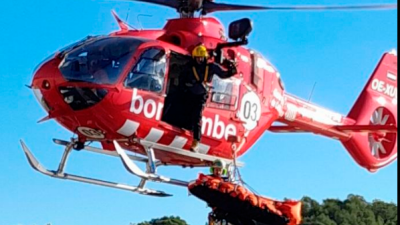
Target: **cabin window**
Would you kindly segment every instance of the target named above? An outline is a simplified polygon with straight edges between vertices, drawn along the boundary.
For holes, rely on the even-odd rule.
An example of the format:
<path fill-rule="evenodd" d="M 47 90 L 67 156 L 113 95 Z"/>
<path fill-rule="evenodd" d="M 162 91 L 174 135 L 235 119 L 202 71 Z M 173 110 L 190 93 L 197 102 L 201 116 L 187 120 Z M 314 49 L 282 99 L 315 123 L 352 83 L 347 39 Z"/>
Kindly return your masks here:
<path fill-rule="evenodd" d="M 239 93 L 239 85 L 240 81 L 239 80 L 234 78 L 226 79 L 222 79 L 217 76 L 214 76 L 212 82 L 212 88 L 211 97 L 209 105 L 209 107 L 221 109 L 231 110 L 235 110 L 237 106 L 238 99 Z"/>
<path fill-rule="evenodd" d="M 185 55 L 172 51 L 171 51 L 169 55 L 169 65 L 168 80 L 167 89 L 166 93 L 168 94 L 171 90 L 172 92 L 175 90 L 179 88 L 179 76 L 181 75 L 182 71 L 192 58 L 193 57 Z"/>
<path fill-rule="evenodd" d="M 265 60 L 258 54 L 257 53 L 253 53 L 252 56 L 252 65 L 251 82 L 257 89 L 257 90 L 261 92 L 263 90 L 263 86 L 264 80 L 263 81 L 264 71 L 264 66 L 262 65 L 266 64 Z"/>
<path fill-rule="evenodd" d="M 131 71 L 125 81 L 125 86 L 131 88 L 135 88 L 159 93 L 163 90 L 165 73 L 166 69 L 166 58 L 165 51 L 161 49 L 154 48 L 150 48 L 143 53 L 140 57 L 136 64 Z"/>
<path fill-rule="evenodd" d="M 63 59 L 59 66 L 59 69 L 65 79 L 71 82 L 85 82 L 99 84 L 114 84 L 122 74 L 123 70 L 128 64 L 128 62 L 135 53 L 139 45 L 144 41 L 132 38 L 110 37 L 102 38 L 89 39 L 76 44 L 75 46 L 62 51 Z"/>

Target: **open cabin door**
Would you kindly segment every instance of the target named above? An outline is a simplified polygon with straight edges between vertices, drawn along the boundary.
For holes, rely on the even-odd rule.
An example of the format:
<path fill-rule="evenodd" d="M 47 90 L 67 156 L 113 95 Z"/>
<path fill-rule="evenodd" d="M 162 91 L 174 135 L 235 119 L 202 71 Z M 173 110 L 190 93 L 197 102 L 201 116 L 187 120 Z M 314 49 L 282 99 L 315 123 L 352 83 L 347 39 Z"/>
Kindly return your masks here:
<path fill-rule="evenodd" d="M 185 55 L 172 51 L 171 50 L 169 57 L 169 64 L 168 75 L 166 83 L 166 96 L 165 98 L 163 112 L 161 120 L 173 126 L 181 128 L 190 128 L 187 126 L 185 126 L 186 123 L 180 115 L 182 114 L 184 105 L 183 107 L 177 100 L 180 96 L 179 97 L 180 80 L 179 78 L 182 73 L 182 71 L 187 63 L 191 60 L 190 56 Z"/>

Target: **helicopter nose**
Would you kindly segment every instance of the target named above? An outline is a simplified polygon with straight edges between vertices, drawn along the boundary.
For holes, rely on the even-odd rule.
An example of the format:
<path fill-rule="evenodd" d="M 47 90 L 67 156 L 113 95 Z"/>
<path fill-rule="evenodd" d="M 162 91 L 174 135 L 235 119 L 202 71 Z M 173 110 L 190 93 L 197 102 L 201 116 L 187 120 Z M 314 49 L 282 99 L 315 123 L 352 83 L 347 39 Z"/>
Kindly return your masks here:
<path fill-rule="evenodd" d="M 69 107 L 75 111 L 86 109 L 91 107 L 99 103 L 109 92 L 107 89 L 103 88 L 94 88 L 72 87 L 61 87 L 60 86 L 59 91 L 63 98 L 63 100 Z"/>
<path fill-rule="evenodd" d="M 41 90 L 37 88 L 32 88 L 34 95 L 35 96 L 37 100 L 45 110 L 47 112 L 51 111 L 50 110 L 50 108 L 47 102 L 44 98 Z"/>
<path fill-rule="evenodd" d="M 37 100 L 45 110 L 47 112 L 51 111 L 52 108 L 49 103 L 51 100 L 49 96 L 54 96 L 54 92 L 56 89 L 55 80 L 60 77 L 56 75 L 60 73 L 58 71 L 58 66 L 60 62 L 59 58 L 55 57 L 55 55 L 52 55 L 47 58 L 35 68 L 33 75 L 32 83 L 30 86 Z"/>

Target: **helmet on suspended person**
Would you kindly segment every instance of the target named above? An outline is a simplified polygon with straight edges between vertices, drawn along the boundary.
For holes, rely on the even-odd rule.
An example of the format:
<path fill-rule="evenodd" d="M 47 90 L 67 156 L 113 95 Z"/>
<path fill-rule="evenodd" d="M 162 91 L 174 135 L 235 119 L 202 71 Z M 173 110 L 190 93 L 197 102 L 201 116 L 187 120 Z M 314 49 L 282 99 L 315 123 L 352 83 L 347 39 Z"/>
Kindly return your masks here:
<path fill-rule="evenodd" d="M 227 171 L 225 162 L 219 159 L 215 160 L 210 168 L 210 172 L 213 174 L 214 174 L 214 170 L 217 168 L 222 170 L 222 175 L 227 175 Z"/>

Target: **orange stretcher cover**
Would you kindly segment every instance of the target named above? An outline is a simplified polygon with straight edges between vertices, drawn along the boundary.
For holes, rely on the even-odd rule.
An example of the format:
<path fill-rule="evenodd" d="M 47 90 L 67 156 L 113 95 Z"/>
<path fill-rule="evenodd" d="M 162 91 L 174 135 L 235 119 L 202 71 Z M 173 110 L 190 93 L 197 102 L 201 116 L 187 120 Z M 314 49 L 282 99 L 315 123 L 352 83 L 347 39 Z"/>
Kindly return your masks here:
<path fill-rule="evenodd" d="M 297 225 L 301 223 L 301 202 L 291 200 L 279 201 L 264 197 L 256 195 L 244 187 L 239 185 L 224 181 L 223 179 L 205 175 L 204 174 L 200 174 L 197 180 L 190 183 L 189 187 L 189 191 L 194 188 L 199 186 L 206 187 L 213 190 L 226 194 L 230 195 L 232 198 L 236 198 L 242 201 L 246 201 L 250 202 L 254 206 L 266 210 L 280 216 L 285 217 L 288 219 L 287 225 Z"/>

